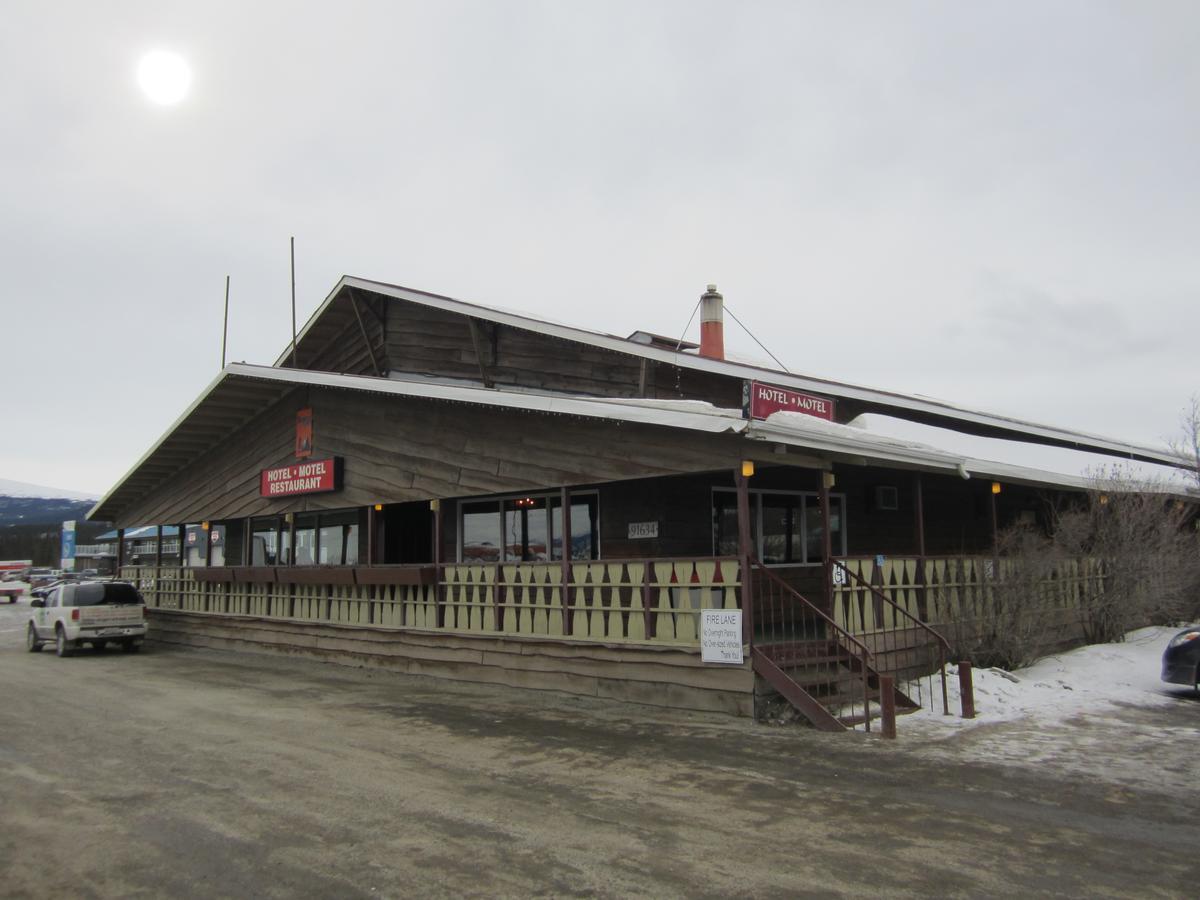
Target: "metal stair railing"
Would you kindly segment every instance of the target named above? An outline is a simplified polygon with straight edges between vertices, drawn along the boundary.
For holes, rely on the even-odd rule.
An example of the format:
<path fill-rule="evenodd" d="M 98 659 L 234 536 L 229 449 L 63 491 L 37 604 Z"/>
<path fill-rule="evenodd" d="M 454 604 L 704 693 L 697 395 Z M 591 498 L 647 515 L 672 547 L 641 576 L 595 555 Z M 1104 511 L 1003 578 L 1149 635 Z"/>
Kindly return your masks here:
<path fill-rule="evenodd" d="M 751 556 L 750 562 L 753 573 L 755 634 L 753 644 L 752 660 L 755 670 L 814 724 L 823 730 L 843 731 L 847 724 L 863 723 L 867 731 L 871 730 L 871 678 L 877 678 L 868 647 L 758 560 Z"/>
<path fill-rule="evenodd" d="M 851 570 L 838 559 L 832 562 L 849 579 L 880 601 L 898 617 L 912 623 L 913 627 L 927 634 L 938 649 L 938 670 L 941 681 L 943 713 L 950 716 L 947 686 L 946 664 L 951 654 L 949 643 L 940 633 L 896 603 L 881 590 Z M 898 647 L 897 627 L 887 628 L 881 620 L 874 634 L 882 636 L 874 649 L 876 658 L 894 658 L 911 651 L 911 647 Z M 919 683 L 922 678 L 931 678 L 931 672 L 914 679 Z M 901 671 L 903 667 L 895 667 L 893 671 Z M 880 671 L 886 671 L 888 667 L 880 667 Z M 932 695 L 932 682 L 929 689 Z M 897 689 L 901 683 L 898 678 Z M 891 638 L 891 647 L 887 646 Z"/>

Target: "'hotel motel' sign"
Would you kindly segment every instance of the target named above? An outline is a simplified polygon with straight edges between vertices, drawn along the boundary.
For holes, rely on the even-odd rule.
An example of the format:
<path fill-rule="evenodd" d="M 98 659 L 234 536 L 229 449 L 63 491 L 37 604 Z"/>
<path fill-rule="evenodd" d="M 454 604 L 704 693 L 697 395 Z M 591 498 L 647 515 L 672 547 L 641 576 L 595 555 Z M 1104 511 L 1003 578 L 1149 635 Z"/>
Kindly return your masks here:
<path fill-rule="evenodd" d="M 311 460 L 261 471 L 260 496 L 265 497 L 280 497 L 341 490 L 342 460 L 339 456 L 325 459 Z"/>
<path fill-rule="evenodd" d="M 765 419 L 775 412 L 784 411 L 799 413 L 833 421 L 835 412 L 835 404 L 834 400 L 804 393 L 755 381 L 745 381 L 743 388 L 743 417 L 754 419 Z"/>

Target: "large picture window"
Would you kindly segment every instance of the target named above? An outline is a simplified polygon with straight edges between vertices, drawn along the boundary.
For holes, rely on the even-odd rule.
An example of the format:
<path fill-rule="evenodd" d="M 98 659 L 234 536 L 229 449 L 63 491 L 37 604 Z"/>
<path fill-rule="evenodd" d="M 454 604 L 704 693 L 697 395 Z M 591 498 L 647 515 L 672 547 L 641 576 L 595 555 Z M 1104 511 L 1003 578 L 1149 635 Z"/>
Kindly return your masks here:
<path fill-rule="evenodd" d="M 358 565 L 359 559 L 360 509 L 313 513 L 298 513 L 295 517 L 295 555 L 290 552 L 292 529 L 285 516 L 251 519 L 251 564 L 258 566 L 293 565 Z"/>
<path fill-rule="evenodd" d="M 465 501 L 460 504 L 459 537 L 459 560 L 465 562 L 488 563 L 525 561 L 530 562 L 561 560 L 563 556 L 561 497 L 557 494 L 541 494 L 482 501 Z M 599 559 L 598 497 L 595 491 L 570 495 L 571 534 L 568 543 L 571 560 Z"/>
<path fill-rule="evenodd" d="M 812 492 L 777 492 L 752 490 L 749 494 L 750 507 L 751 541 L 760 560 L 767 565 L 810 565 L 822 562 L 823 525 L 818 493 Z M 730 556 L 738 554 L 737 493 L 731 489 L 713 488 L 713 545 L 715 555 Z M 829 499 L 832 550 L 835 555 L 846 555 L 845 498 L 844 494 L 831 494 Z"/>

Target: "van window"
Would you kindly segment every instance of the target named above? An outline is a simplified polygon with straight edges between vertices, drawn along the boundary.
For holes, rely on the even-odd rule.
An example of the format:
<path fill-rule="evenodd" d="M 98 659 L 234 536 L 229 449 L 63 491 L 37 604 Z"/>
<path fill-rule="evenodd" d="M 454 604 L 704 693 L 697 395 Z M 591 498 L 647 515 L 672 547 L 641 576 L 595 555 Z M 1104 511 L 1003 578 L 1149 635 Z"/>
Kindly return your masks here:
<path fill-rule="evenodd" d="M 72 605 L 77 607 L 103 605 L 115 605 L 142 604 L 142 598 L 132 585 L 121 583 L 89 583 L 75 586 L 74 599 Z"/>

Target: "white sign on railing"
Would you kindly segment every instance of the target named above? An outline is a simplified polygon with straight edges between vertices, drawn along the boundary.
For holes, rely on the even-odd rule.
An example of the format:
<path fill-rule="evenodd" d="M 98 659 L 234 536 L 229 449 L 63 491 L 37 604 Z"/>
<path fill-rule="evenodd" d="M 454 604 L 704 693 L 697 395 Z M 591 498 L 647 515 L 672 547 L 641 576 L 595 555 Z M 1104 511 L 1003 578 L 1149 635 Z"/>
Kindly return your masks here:
<path fill-rule="evenodd" d="M 742 611 L 729 609 L 702 609 L 701 614 L 701 634 L 700 638 L 702 662 L 737 664 L 743 664 L 742 623 Z"/>

